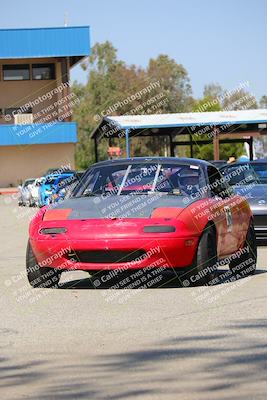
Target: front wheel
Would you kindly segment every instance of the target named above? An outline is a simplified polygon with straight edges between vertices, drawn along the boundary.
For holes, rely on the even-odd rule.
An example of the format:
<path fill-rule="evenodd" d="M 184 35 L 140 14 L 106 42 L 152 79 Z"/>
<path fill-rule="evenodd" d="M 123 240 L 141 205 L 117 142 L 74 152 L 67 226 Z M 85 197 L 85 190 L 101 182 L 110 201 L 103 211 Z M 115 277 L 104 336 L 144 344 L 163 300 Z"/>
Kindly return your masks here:
<path fill-rule="evenodd" d="M 248 230 L 245 243 L 242 249 L 238 250 L 235 254 L 235 256 L 229 264 L 229 268 L 236 277 L 243 277 L 254 274 L 256 269 L 257 257 L 257 248 L 256 239 L 253 222 L 251 220 Z"/>
<path fill-rule="evenodd" d="M 184 275 L 182 281 L 183 286 L 189 286 L 212 285 L 217 283 L 217 246 L 216 233 L 215 229 L 212 225 L 208 225 L 205 229 L 200 238 L 194 262 L 189 272 Z"/>
<path fill-rule="evenodd" d="M 56 270 L 56 269 L 44 267 L 40 267 L 33 252 L 31 247 L 30 242 L 28 242 L 26 254 L 26 269 L 28 280 L 31 286 L 35 288 L 48 288 L 57 287 L 60 279 L 61 272 Z"/>

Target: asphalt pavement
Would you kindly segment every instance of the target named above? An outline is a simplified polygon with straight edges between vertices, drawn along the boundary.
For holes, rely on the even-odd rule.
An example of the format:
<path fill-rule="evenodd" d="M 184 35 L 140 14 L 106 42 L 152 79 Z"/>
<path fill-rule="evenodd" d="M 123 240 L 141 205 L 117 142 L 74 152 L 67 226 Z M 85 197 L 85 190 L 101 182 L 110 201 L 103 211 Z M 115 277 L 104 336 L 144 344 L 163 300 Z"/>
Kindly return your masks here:
<path fill-rule="evenodd" d="M 63 273 L 61 280 L 63 284 L 60 289 L 33 289 L 28 285 L 25 274 L 25 253 L 27 241 L 29 220 L 35 211 L 28 208 L 18 208 L 11 195 L 0 196 L 0 241 L 1 245 L 0 272 L 1 276 L 0 367 L 0 399 L 27 399 L 49 400 L 72 399 L 104 399 L 115 400 L 150 399 L 199 400 L 232 399 L 265 400 L 267 396 L 267 273 L 267 247 L 260 247 L 257 272 L 254 276 L 209 287 L 184 288 L 171 282 L 160 288 L 144 289 L 113 290 L 108 287 L 97 289 L 93 287 L 89 274 L 82 272 Z"/>

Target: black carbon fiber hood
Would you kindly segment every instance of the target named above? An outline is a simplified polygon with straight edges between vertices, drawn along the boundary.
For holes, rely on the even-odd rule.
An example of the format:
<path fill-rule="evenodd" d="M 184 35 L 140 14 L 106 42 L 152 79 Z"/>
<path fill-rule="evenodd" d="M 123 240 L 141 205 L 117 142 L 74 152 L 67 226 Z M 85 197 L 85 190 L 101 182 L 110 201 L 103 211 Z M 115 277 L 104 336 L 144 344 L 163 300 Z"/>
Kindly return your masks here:
<path fill-rule="evenodd" d="M 91 197 L 80 197 L 67 199 L 55 207 L 57 209 L 69 208 L 73 210 L 67 219 L 79 219 L 124 218 L 149 218 L 153 210 L 160 207 L 171 207 L 184 208 L 189 204 L 195 201 L 187 197 L 175 195 L 166 195 L 150 194 L 148 195 L 134 195 L 108 196 L 103 197 L 99 196 Z"/>

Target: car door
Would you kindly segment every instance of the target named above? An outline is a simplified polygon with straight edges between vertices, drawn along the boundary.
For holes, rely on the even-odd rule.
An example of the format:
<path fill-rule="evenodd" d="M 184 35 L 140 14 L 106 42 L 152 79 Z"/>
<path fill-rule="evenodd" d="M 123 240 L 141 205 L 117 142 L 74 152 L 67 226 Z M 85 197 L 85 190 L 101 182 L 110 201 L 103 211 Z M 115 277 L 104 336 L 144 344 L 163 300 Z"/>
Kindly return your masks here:
<path fill-rule="evenodd" d="M 240 229 L 241 225 L 241 217 L 239 203 L 239 198 L 235 195 L 230 187 L 226 184 L 224 179 L 218 170 L 212 166 L 208 166 L 208 176 L 212 205 L 211 215 L 216 225 L 218 235 L 217 244 L 217 248 L 218 256 L 225 256 L 234 253 L 240 247 L 242 233 Z"/>

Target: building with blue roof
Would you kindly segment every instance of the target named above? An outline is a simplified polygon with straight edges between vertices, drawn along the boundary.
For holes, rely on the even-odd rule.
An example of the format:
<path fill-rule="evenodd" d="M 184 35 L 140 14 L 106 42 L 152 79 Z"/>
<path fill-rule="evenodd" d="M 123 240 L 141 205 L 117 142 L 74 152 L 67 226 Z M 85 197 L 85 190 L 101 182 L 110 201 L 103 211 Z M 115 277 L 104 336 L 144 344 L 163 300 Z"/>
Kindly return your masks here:
<path fill-rule="evenodd" d="M 80 100 L 70 91 L 70 69 L 84 58 L 90 54 L 90 31 L 88 26 L 79 26 L 77 27 L 39 28 L 29 29 L 0 29 L 0 187 L 17 185 L 26 178 L 42 176 L 47 169 L 67 165 L 74 169 L 74 152 L 77 139 L 77 125 L 72 120 L 72 109 Z"/>

